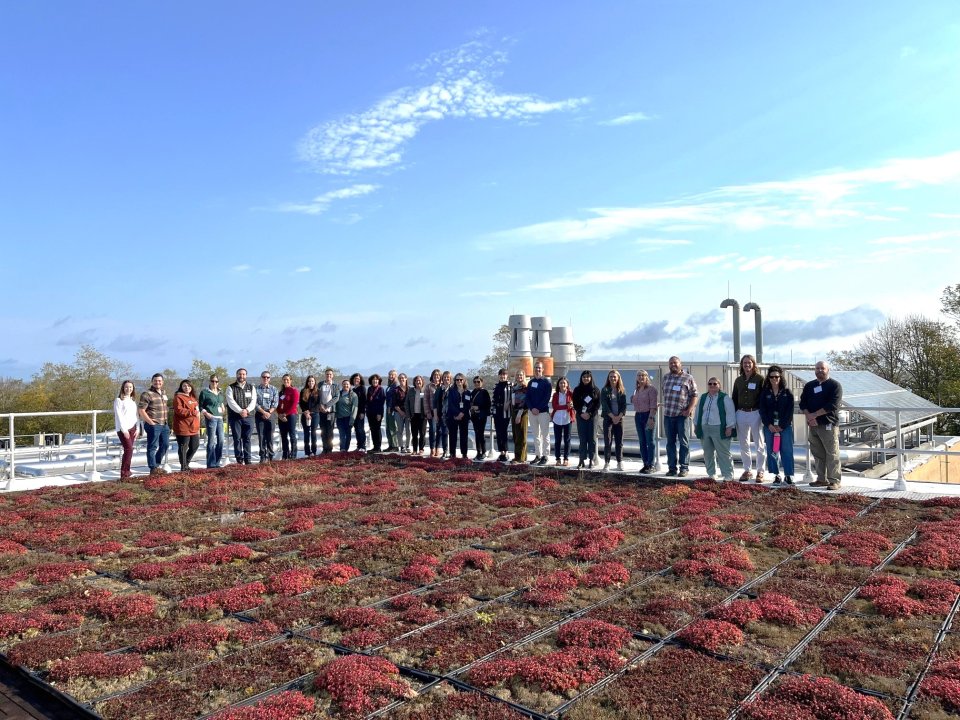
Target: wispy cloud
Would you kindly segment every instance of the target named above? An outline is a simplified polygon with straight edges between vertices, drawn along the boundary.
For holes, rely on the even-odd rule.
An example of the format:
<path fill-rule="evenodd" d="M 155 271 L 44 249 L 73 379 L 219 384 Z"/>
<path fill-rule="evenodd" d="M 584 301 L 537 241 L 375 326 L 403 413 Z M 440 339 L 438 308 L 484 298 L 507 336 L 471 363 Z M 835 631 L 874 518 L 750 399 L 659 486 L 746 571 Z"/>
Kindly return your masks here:
<path fill-rule="evenodd" d="M 492 233 L 480 239 L 480 246 L 488 248 L 521 242 L 531 244 L 597 243 L 637 230 L 673 232 L 695 229 L 731 229 L 748 232 L 777 227 L 808 229 L 834 227 L 855 221 L 882 221 L 891 219 L 875 212 L 875 205 L 855 196 L 871 189 L 903 189 L 960 182 L 960 151 L 930 157 L 893 159 L 872 167 L 854 170 L 834 170 L 792 180 L 725 186 L 709 192 L 670 202 L 632 207 L 597 207 L 586 210 L 587 217 L 550 220 Z"/>
<path fill-rule="evenodd" d="M 106 350 L 117 352 L 147 352 L 156 350 L 167 344 L 166 340 L 158 337 L 136 336 L 129 334 L 120 334 L 105 346 Z"/>
<path fill-rule="evenodd" d="M 249 271 L 251 268 L 251 266 L 247 264 L 240 264 L 231 267 L 231 271 L 240 273 Z"/>
<path fill-rule="evenodd" d="M 461 297 L 492 297 L 505 296 L 510 293 L 507 291 L 503 291 L 486 290 L 482 291 L 471 291 L 463 292 L 458 295 Z"/>
<path fill-rule="evenodd" d="M 609 126 L 618 126 L 651 120 L 652 117 L 643 112 L 635 112 L 616 117 L 608 120 L 602 121 L 598 124 Z"/>
<path fill-rule="evenodd" d="M 653 321 L 641 324 L 632 330 L 622 333 L 611 340 L 600 343 L 601 347 L 612 349 L 624 349 L 654 344 L 667 340 L 681 340 L 689 338 L 697 334 L 693 328 L 685 326 L 667 330 L 668 321 Z"/>
<path fill-rule="evenodd" d="M 307 266 L 300 266 L 293 271 L 296 273 L 306 273 L 311 272 L 311 267 Z"/>
<path fill-rule="evenodd" d="M 763 342 L 772 346 L 779 346 L 806 341 L 853 336 L 874 329 L 884 321 L 885 317 L 881 311 L 869 305 L 862 305 L 838 313 L 821 315 L 814 318 L 801 320 L 776 320 L 763 323 Z M 720 336 L 722 342 L 729 343 L 732 339 L 732 331 L 723 331 Z"/>
<path fill-rule="evenodd" d="M 509 93 L 498 90 L 494 84 L 506 60 L 506 52 L 492 47 L 484 39 L 477 39 L 452 50 L 432 56 L 418 68 L 432 74 L 431 81 L 421 86 L 398 89 L 366 110 L 323 123 L 311 129 L 299 144 L 299 155 L 321 172 L 329 174 L 347 174 L 393 166 L 401 162 L 405 145 L 415 137 L 426 124 L 448 118 L 471 118 L 513 120 L 529 120 L 548 113 L 574 110 L 588 102 L 586 98 L 574 98 L 552 101 L 527 93 Z"/>
<path fill-rule="evenodd" d="M 429 344 L 429 339 L 423 335 L 418 337 L 412 338 L 405 343 L 403 347 L 410 348 L 417 346 Z"/>
<path fill-rule="evenodd" d="M 640 238 L 632 242 L 638 245 L 654 248 L 657 247 L 678 246 L 689 245 L 693 244 L 691 240 L 685 239 L 655 238 Z"/>
<path fill-rule="evenodd" d="M 61 337 L 56 341 L 56 345 L 61 346 L 75 346 L 95 344 L 98 338 L 96 331 L 93 329 L 86 329 L 71 333 Z"/>
<path fill-rule="evenodd" d="M 941 240 L 960 237 L 960 230 L 952 230 L 948 231 L 937 231 L 925 233 L 881 237 L 870 241 L 871 244 L 880 245 L 904 245 L 939 241 Z"/>
<path fill-rule="evenodd" d="M 302 213 L 310 215 L 319 215 L 325 213 L 334 201 L 358 197 L 369 194 L 378 189 L 380 185 L 370 184 L 355 184 L 348 187 L 327 192 L 317 196 L 307 203 L 284 203 L 275 208 L 281 212 L 289 212 Z"/>
<path fill-rule="evenodd" d="M 531 285 L 528 289 L 553 289 L 595 284 L 603 284 L 663 280 L 685 279 L 692 276 L 691 272 L 662 270 L 624 270 L 620 271 L 598 270 L 593 270 L 576 273 L 568 273 L 563 276 Z"/>

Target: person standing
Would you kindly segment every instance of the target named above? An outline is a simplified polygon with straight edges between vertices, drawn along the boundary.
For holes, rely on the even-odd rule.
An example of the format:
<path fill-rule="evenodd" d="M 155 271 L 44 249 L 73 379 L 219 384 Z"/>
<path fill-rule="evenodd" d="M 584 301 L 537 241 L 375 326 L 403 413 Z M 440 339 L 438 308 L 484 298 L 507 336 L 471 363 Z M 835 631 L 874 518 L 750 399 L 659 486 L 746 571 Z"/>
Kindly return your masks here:
<path fill-rule="evenodd" d="M 653 436 L 653 432 L 656 422 L 656 412 L 658 405 L 657 391 L 650 381 L 649 374 L 644 369 L 637 374 L 636 389 L 630 400 L 635 412 L 634 416 L 643 465 L 639 474 L 647 474 L 653 472 L 656 462 L 657 449 Z"/>
<path fill-rule="evenodd" d="M 447 445 L 449 436 L 449 432 L 447 420 L 447 413 L 448 397 L 453 381 L 451 371 L 444 371 L 441 375 L 441 380 L 434 397 L 434 411 L 437 416 L 437 457 L 444 458 L 448 455 Z"/>
<path fill-rule="evenodd" d="M 181 381 L 178 390 L 175 395 L 173 428 L 178 447 L 178 455 L 181 473 L 188 471 L 191 462 L 198 448 L 199 443 L 200 415 L 199 404 L 191 382 L 185 379 Z"/>
<path fill-rule="evenodd" d="M 275 426 L 274 417 L 277 411 L 279 396 L 278 391 L 270 384 L 271 376 L 268 371 L 262 371 L 261 376 L 261 383 L 256 389 L 256 408 L 255 419 L 259 448 L 259 463 L 272 462 L 274 458 L 274 437 Z"/>
<path fill-rule="evenodd" d="M 388 373 L 387 384 L 385 388 L 386 407 L 385 411 L 386 419 L 387 438 L 388 446 L 385 452 L 398 452 L 400 448 L 397 437 L 396 419 L 394 414 L 395 408 L 395 393 L 398 386 L 398 374 L 395 369 L 391 369 Z"/>
<path fill-rule="evenodd" d="M 319 387 L 319 423 L 323 452 L 328 453 L 333 452 L 333 433 L 335 421 L 335 409 L 340 393 L 339 387 L 334 381 L 334 371 L 329 368 L 325 371 L 325 380 Z"/>
<path fill-rule="evenodd" d="M 586 370 L 581 373 L 579 385 L 573 390 L 573 405 L 577 420 L 577 430 L 579 445 L 579 458 L 578 469 L 583 469 L 589 457 L 589 468 L 593 469 L 596 450 L 595 418 L 600 409 L 600 393 L 593 381 L 592 373 Z"/>
<path fill-rule="evenodd" d="M 783 468 L 785 484 L 793 485 L 794 463 L 794 437 L 793 424 L 794 398 L 790 390 L 785 386 L 782 368 L 778 365 L 771 365 L 767 371 L 767 376 L 760 396 L 759 409 L 766 443 L 767 457 L 767 469 L 775 475 L 774 484 L 781 484 L 781 477 L 778 467 L 778 457 Z"/>
<path fill-rule="evenodd" d="M 350 378 L 350 385 L 352 390 L 357 396 L 357 415 L 353 429 L 355 433 L 357 445 L 357 450 L 362 453 L 366 453 L 366 433 L 365 429 L 366 407 L 367 394 L 363 376 L 359 373 L 355 373 Z"/>
<path fill-rule="evenodd" d="M 409 417 L 406 410 L 406 398 L 410 390 L 408 383 L 408 376 L 404 373 L 400 373 L 397 378 L 397 384 L 393 396 L 393 409 L 395 432 L 400 453 L 410 453 L 410 430 Z"/>
<path fill-rule="evenodd" d="M 510 425 L 512 394 L 512 386 L 508 379 L 509 375 L 506 368 L 501 368 L 498 373 L 498 381 L 494 388 L 492 402 L 497 451 L 499 452 L 498 462 L 507 462 L 508 440 L 508 429 Z"/>
<path fill-rule="evenodd" d="M 533 425 L 536 456 L 532 464 L 539 465 L 546 465 L 550 449 L 549 427 L 550 419 L 549 411 L 551 397 L 553 390 L 551 381 L 543 375 L 544 366 L 543 362 L 538 360 L 534 366 L 534 375 L 527 384 L 526 402 L 531 424 Z"/>
<path fill-rule="evenodd" d="M 319 424 L 320 397 L 315 376 L 308 375 L 299 395 L 299 406 L 301 413 L 301 422 L 304 440 L 304 456 L 309 457 L 317 455 L 317 431 Z"/>
<path fill-rule="evenodd" d="M 601 392 L 601 407 L 603 418 L 604 446 L 604 471 L 608 470 L 611 454 L 611 442 L 614 446 L 614 452 L 617 463 L 616 470 L 623 472 L 623 422 L 626 412 L 626 398 L 621 376 L 617 370 L 613 369 L 608 374 L 607 380 Z"/>
<path fill-rule="evenodd" d="M 405 400 L 405 409 L 411 432 L 412 443 L 411 448 L 412 453 L 419 456 L 423 454 L 425 445 L 426 417 L 428 405 L 427 394 L 424 384 L 424 378 L 420 375 L 416 375 L 413 382 L 413 388 L 408 391 Z"/>
<path fill-rule="evenodd" d="M 381 384 L 381 377 L 375 373 L 368 378 L 366 412 L 370 429 L 372 452 L 377 453 L 381 452 L 382 440 L 382 422 L 385 409 L 385 392 Z"/>
<path fill-rule="evenodd" d="M 560 377 L 557 381 L 557 387 L 551 400 L 551 417 L 554 427 L 554 443 L 556 458 L 556 465 L 569 466 L 570 432 L 573 415 L 573 395 L 569 388 L 569 384 L 566 377 Z"/>
<path fill-rule="evenodd" d="M 747 353 L 741 359 L 737 378 L 734 383 L 731 395 L 736 411 L 737 434 L 743 471 L 739 481 L 744 482 L 753 479 L 751 444 L 756 442 L 756 470 L 755 481 L 762 484 L 764 476 L 765 445 L 761 430 L 762 423 L 759 411 L 759 400 L 764 381 L 757 368 L 755 358 Z"/>
<path fill-rule="evenodd" d="M 473 390 L 470 402 L 470 418 L 474 431 L 476 451 L 475 461 L 482 461 L 488 454 L 486 432 L 487 419 L 489 418 L 491 407 L 491 398 L 489 392 L 483 387 L 483 378 L 478 375 L 473 378 Z"/>
<path fill-rule="evenodd" d="M 466 388 L 466 380 L 464 375 L 458 372 L 454 377 L 454 384 L 449 390 L 446 398 L 447 408 L 446 415 L 449 435 L 450 455 L 452 459 L 456 459 L 457 444 L 459 439 L 462 457 L 467 459 L 468 445 L 468 432 L 470 395 Z"/>
<path fill-rule="evenodd" d="M 527 384 L 524 370 L 517 370 L 515 377 L 515 381 L 512 387 L 511 409 L 512 413 L 512 429 L 514 448 L 513 463 L 526 463 L 527 456 L 528 411 L 526 402 Z"/>
<path fill-rule="evenodd" d="M 680 357 L 674 356 L 669 359 L 669 372 L 663 379 L 661 392 L 665 430 L 667 441 L 668 477 L 687 477 L 689 469 L 689 443 L 687 427 L 687 419 L 691 417 L 697 398 L 697 388 L 694 378 L 683 370 Z"/>
<path fill-rule="evenodd" d="M 842 397 L 842 385 L 830 377 L 830 365 L 825 361 L 818 361 L 815 366 L 816 379 L 805 384 L 799 402 L 800 409 L 804 411 L 808 428 L 808 440 L 811 452 L 816 462 L 817 481 L 810 483 L 810 487 L 824 487 L 829 490 L 839 490 L 841 483 L 841 469 L 839 447 L 838 413 Z"/>
<path fill-rule="evenodd" d="M 720 390 L 720 382 L 715 376 L 708 379 L 708 394 L 701 399 L 696 412 L 695 431 L 696 437 L 702 441 L 706 470 L 711 479 L 715 479 L 718 464 L 723 481 L 732 481 L 733 477 L 732 456 L 730 451 L 731 439 L 736 427 L 736 415 L 734 405 L 731 398 Z"/>
<path fill-rule="evenodd" d="M 199 407 L 205 424 L 206 440 L 206 465 L 207 469 L 220 467 L 223 458 L 224 436 L 224 398 L 219 389 L 219 377 L 213 373 L 209 378 L 208 387 L 203 390 L 199 397 Z"/>
<path fill-rule="evenodd" d="M 282 379 L 282 387 L 279 393 L 277 407 L 277 419 L 281 437 L 282 455 L 282 460 L 297 459 L 297 440 L 296 436 L 297 414 L 299 402 L 299 392 L 293 385 L 290 374 L 283 374 Z"/>
<path fill-rule="evenodd" d="M 428 426 L 428 436 L 430 456 L 434 457 L 439 455 L 439 446 L 437 442 L 437 428 L 438 422 L 443 422 L 434 406 L 434 400 L 441 381 L 441 373 L 439 369 L 434 369 L 431 373 L 429 382 L 426 386 L 425 393 L 427 404 L 427 410 L 426 414 Z"/>
<path fill-rule="evenodd" d="M 147 458 L 150 475 L 164 474 L 163 464 L 169 444 L 168 407 L 168 396 L 163 392 L 164 378 L 162 374 L 156 372 L 151 379 L 151 387 L 141 394 L 138 404 L 138 411 L 140 418 L 143 422 L 147 438 Z"/>
<path fill-rule="evenodd" d="M 341 452 L 348 452 L 352 429 L 358 413 L 358 402 L 356 394 L 352 390 L 349 379 L 344 379 L 341 384 L 339 395 L 335 405 L 335 412 Z"/>
<path fill-rule="evenodd" d="M 126 380 L 121 383 L 118 396 L 114 401 L 115 426 L 122 448 L 122 454 L 120 472 L 120 480 L 131 478 L 131 466 L 134 444 L 137 438 L 139 421 L 137 404 L 133 399 L 135 388 L 132 381 Z"/>
<path fill-rule="evenodd" d="M 245 368 L 241 368 L 236 371 L 236 381 L 229 385 L 226 394 L 226 401 L 230 431 L 233 438 L 234 452 L 237 464 L 252 464 L 252 435 L 254 427 L 254 421 L 253 414 L 256 408 L 257 396 L 254 388 L 247 380 L 247 372 Z"/>

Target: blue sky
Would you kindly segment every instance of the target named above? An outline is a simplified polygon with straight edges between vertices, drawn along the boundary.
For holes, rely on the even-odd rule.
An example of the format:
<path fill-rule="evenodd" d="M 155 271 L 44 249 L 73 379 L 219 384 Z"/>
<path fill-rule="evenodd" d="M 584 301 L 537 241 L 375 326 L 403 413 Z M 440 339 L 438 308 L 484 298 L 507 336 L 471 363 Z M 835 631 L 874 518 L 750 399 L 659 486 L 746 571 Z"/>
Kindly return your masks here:
<path fill-rule="evenodd" d="M 5 3 L 0 12 L 0 222 L 8 303 L 0 376 L 28 377 L 45 361 L 69 361 L 82 343 L 92 345 L 145 374 L 167 366 L 185 372 L 193 359 L 250 367 L 313 355 L 344 370 L 476 366 L 490 348 L 490 337 L 510 314 L 550 315 L 556 325 L 569 324 L 591 359 L 728 358 L 731 317 L 718 306 L 728 296 L 763 307 L 766 358 L 805 360 L 849 346 L 889 315 L 937 314 L 941 289 L 956 282 L 960 223 L 960 3 L 949 0 L 905 4 L 858 1 L 810 4 L 685 2 L 583 3 L 377 3 L 125 2 Z"/>

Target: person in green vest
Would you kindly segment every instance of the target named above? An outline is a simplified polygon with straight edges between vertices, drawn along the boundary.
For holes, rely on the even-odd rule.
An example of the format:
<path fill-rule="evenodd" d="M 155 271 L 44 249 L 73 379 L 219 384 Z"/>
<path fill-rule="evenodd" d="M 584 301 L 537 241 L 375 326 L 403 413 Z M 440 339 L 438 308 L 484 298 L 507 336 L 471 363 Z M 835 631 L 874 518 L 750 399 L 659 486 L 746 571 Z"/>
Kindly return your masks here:
<path fill-rule="evenodd" d="M 718 464 L 723 481 L 733 481 L 733 465 L 730 447 L 732 438 L 735 434 L 736 418 L 733 401 L 728 395 L 720 391 L 720 382 L 715 376 L 708 379 L 708 393 L 700 398 L 695 417 L 695 436 L 702 441 L 706 469 L 710 479 L 715 480 Z"/>

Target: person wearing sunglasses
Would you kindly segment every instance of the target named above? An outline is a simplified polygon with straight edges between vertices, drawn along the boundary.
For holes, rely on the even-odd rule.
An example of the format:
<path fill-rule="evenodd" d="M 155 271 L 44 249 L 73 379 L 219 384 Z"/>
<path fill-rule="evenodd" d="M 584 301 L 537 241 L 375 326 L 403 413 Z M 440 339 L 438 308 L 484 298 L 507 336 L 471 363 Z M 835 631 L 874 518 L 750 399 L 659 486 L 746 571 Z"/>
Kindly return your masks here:
<path fill-rule="evenodd" d="M 785 386 L 782 368 L 778 365 L 771 365 L 768 369 L 759 402 L 759 409 L 766 443 L 768 471 L 775 475 L 774 485 L 781 484 L 781 476 L 779 472 L 778 460 L 783 469 L 783 481 L 788 485 L 794 485 L 794 432 L 793 427 L 794 395 Z"/>
<path fill-rule="evenodd" d="M 473 378 L 473 389 L 470 404 L 470 418 L 474 431 L 475 443 L 477 451 L 475 461 L 479 462 L 486 458 L 489 453 L 486 443 L 486 425 L 491 409 L 491 399 L 489 391 L 483 387 L 483 378 L 478 375 Z"/>
<path fill-rule="evenodd" d="M 462 457 L 467 458 L 468 423 L 470 399 L 470 394 L 466 387 L 466 377 L 461 373 L 457 373 L 454 377 L 454 382 L 447 394 L 447 407 L 446 416 L 449 435 L 450 455 L 455 460 L 458 440 L 460 445 Z"/>
<path fill-rule="evenodd" d="M 723 481 L 733 481 L 732 456 L 730 450 L 731 440 L 736 430 L 736 413 L 732 399 L 726 394 L 720 391 L 720 382 L 715 376 L 708 379 L 708 393 L 699 400 L 695 418 L 695 436 L 702 441 L 704 458 L 707 474 L 715 481 L 718 464 Z"/>
<path fill-rule="evenodd" d="M 201 393 L 199 399 L 200 410 L 205 423 L 206 439 L 206 468 L 215 468 L 220 466 L 222 461 L 224 442 L 224 426 L 223 415 L 225 407 L 224 397 L 219 387 L 219 377 L 213 373 L 209 378 L 209 385 Z"/>
<path fill-rule="evenodd" d="M 257 402 L 255 417 L 259 448 L 259 463 L 273 462 L 274 457 L 274 437 L 275 428 L 274 417 L 277 411 L 279 400 L 279 392 L 270 384 L 271 374 L 264 370 L 261 374 L 261 384 L 256 388 Z"/>
<path fill-rule="evenodd" d="M 596 439 L 595 424 L 596 416 L 600 411 L 600 391 L 594 383 L 591 371 L 584 371 L 580 374 L 580 382 L 573 392 L 573 406 L 576 414 L 577 430 L 579 445 L 579 458 L 578 469 L 583 469 L 589 457 L 589 468 L 593 469 L 596 450 Z"/>

